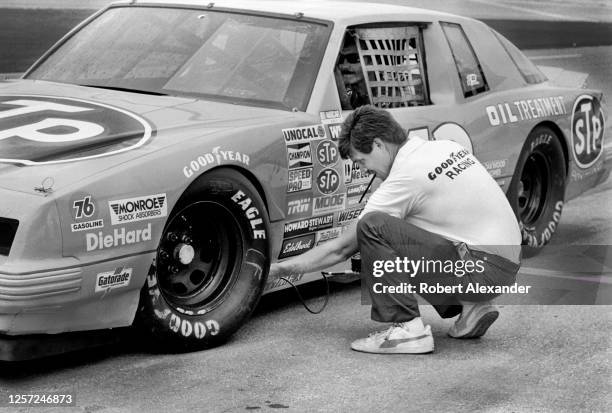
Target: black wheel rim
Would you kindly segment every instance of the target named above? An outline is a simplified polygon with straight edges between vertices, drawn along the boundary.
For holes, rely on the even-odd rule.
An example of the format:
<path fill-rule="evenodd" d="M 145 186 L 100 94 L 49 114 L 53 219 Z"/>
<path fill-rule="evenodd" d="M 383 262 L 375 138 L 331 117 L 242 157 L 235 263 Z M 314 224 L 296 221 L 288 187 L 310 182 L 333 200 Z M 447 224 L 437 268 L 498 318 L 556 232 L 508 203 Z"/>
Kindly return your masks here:
<path fill-rule="evenodd" d="M 164 231 L 157 254 L 157 271 L 160 290 L 168 303 L 179 310 L 190 311 L 200 314 L 211 310 L 221 303 L 237 279 L 237 269 L 241 264 L 242 239 L 239 225 L 230 211 L 219 203 L 207 201 L 193 203 L 184 208 L 169 221 Z M 193 255 L 192 261 L 186 263 L 184 258 Z"/>
<path fill-rule="evenodd" d="M 531 154 L 527 159 L 522 171 L 518 191 L 518 209 L 521 222 L 526 225 L 531 225 L 538 221 L 545 207 L 551 183 L 551 171 L 550 164 L 547 157 L 542 153 L 538 151 Z"/>

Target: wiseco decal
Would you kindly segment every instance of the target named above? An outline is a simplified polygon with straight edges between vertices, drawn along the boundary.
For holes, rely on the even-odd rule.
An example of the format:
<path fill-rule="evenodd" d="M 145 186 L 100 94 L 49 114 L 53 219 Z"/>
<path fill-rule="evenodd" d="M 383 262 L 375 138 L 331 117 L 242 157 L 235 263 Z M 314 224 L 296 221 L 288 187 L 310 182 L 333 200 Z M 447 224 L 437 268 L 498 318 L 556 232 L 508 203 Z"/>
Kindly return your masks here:
<path fill-rule="evenodd" d="M 76 99 L 31 95 L 18 95 L 4 96 L 0 95 L 0 162 L 34 165 L 60 163 L 107 156 L 131 150 L 145 144 L 151 137 L 152 129 L 148 122 L 139 116 L 122 109 L 99 103 Z"/>
<path fill-rule="evenodd" d="M 112 225 L 123 224 L 129 222 L 135 222 L 145 220 L 158 218 L 167 216 L 167 210 L 166 193 L 151 195 L 125 199 L 109 201 L 109 209 Z"/>

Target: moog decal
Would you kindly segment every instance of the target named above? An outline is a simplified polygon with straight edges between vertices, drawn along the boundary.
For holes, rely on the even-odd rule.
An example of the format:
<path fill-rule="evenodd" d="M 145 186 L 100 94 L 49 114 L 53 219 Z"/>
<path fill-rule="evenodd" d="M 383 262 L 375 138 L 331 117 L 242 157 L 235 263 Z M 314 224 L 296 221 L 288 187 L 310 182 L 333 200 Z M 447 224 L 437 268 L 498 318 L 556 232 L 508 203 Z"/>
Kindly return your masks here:
<path fill-rule="evenodd" d="M 128 111 L 103 104 L 84 100 L 34 95 L 0 96 L 0 162 L 15 163 L 26 165 L 34 165 L 60 163 L 95 158 L 124 152 L 144 145 L 152 137 L 152 128 L 149 123 L 139 116 Z"/>

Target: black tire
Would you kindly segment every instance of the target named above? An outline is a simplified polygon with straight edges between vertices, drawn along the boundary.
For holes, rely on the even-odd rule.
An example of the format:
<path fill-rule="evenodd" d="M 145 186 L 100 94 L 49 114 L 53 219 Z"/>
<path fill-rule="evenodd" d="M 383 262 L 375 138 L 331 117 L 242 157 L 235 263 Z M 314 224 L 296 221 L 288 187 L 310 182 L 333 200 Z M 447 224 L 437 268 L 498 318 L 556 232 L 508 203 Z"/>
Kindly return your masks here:
<path fill-rule="evenodd" d="M 269 267 L 269 222 L 265 206 L 255 187 L 242 175 L 234 170 L 225 169 L 212 171 L 201 177 L 188 188 L 172 211 L 165 226 L 158 250 L 141 293 L 136 324 L 154 336 L 156 345 L 171 351 L 188 351 L 212 347 L 222 343 L 244 324 L 256 306 L 264 288 Z"/>
<path fill-rule="evenodd" d="M 556 133 L 546 126 L 539 126 L 530 132 L 525 142 L 520 156 L 508 191 L 507 196 L 518 220 L 521 230 L 524 256 L 531 256 L 537 254 L 550 240 L 560 221 L 563 206 L 566 183 L 566 162 L 562 146 Z"/>

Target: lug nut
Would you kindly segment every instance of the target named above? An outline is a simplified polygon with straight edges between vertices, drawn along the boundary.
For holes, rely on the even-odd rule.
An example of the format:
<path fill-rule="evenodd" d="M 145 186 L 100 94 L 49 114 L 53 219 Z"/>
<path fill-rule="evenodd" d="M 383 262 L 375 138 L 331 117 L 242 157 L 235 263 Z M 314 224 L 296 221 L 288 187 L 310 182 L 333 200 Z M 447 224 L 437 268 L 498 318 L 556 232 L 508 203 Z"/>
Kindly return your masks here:
<path fill-rule="evenodd" d="M 165 261 L 167 261 L 170 257 L 170 256 L 165 250 L 161 250 L 159 254 L 160 260 Z"/>
<path fill-rule="evenodd" d="M 178 241 L 178 237 L 176 233 L 172 232 L 170 232 L 167 234 L 167 238 L 170 242 L 174 242 L 173 243 Z"/>
<path fill-rule="evenodd" d="M 174 265 L 169 265 L 168 267 L 168 271 L 173 274 L 175 274 L 179 272 L 180 271 L 178 267 Z"/>
<path fill-rule="evenodd" d="M 192 244 L 193 242 L 193 241 L 190 236 L 185 234 L 181 237 L 181 241 L 186 244 Z"/>

